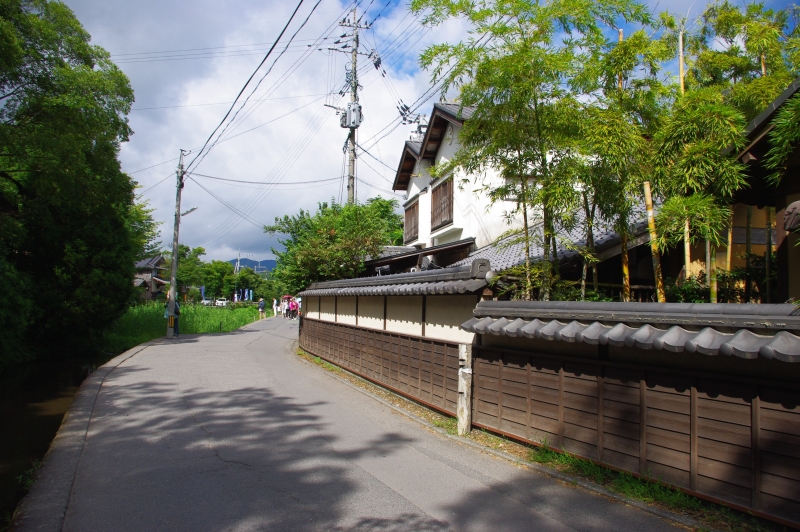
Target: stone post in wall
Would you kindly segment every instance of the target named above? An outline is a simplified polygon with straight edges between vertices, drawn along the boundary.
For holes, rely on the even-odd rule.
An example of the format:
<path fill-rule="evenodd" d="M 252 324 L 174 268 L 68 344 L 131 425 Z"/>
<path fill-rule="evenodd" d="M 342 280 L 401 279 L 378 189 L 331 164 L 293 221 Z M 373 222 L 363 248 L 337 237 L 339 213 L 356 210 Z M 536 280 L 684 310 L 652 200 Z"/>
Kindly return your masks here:
<path fill-rule="evenodd" d="M 470 433 L 472 422 L 471 418 L 472 410 L 472 345 L 463 344 L 459 344 L 459 360 L 458 383 L 457 416 L 457 427 L 458 435 L 464 436 Z"/>

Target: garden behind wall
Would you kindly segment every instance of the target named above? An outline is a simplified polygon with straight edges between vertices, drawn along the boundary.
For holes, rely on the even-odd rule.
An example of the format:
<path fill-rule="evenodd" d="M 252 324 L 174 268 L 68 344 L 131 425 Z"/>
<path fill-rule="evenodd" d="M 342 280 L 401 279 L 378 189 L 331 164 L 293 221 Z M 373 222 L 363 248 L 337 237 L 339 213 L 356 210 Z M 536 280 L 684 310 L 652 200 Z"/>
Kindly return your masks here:
<path fill-rule="evenodd" d="M 800 528 L 800 363 L 800 317 L 792 305 L 719 305 L 479 301 L 486 284 L 474 266 L 316 284 L 303 293 L 305 311 L 299 342 L 304 350 L 442 412 L 457 415 L 459 368 L 464 366 L 463 345 L 470 346 L 472 424 L 530 443 L 552 447 L 631 473 L 655 478 L 693 494 Z"/>

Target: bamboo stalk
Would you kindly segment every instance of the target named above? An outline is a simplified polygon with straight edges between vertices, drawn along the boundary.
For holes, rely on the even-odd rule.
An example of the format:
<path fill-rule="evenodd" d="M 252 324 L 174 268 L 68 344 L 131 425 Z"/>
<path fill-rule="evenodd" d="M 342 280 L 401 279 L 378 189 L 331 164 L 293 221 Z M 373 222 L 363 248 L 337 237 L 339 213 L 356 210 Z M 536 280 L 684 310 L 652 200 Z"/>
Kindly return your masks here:
<path fill-rule="evenodd" d="M 657 236 L 656 231 L 652 198 L 650 183 L 646 181 L 644 184 L 644 190 L 647 213 L 648 225 L 650 237 L 651 250 L 655 281 L 657 292 L 657 299 L 660 304 L 666 301 L 661 265 L 660 254 L 656 240 Z"/>
<path fill-rule="evenodd" d="M 690 232 L 690 221 L 688 217 L 685 219 L 684 236 L 684 243 L 685 279 L 688 279 L 691 275 L 691 255 Z"/>
<path fill-rule="evenodd" d="M 772 252 L 772 209 L 774 208 L 768 206 L 766 209 L 766 249 L 765 262 L 766 284 L 766 288 L 765 301 L 762 302 L 770 303 L 771 285 L 770 279 Z"/>
<path fill-rule="evenodd" d="M 710 303 L 718 303 L 717 269 L 716 262 L 716 247 L 710 245 L 710 271 L 709 275 L 710 295 Z"/>
<path fill-rule="evenodd" d="M 621 242 L 622 275 L 623 278 L 622 299 L 625 302 L 630 301 L 630 290 L 629 259 L 627 246 L 628 242 L 627 228 L 622 229 Z"/>
<path fill-rule="evenodd" d="M 682 96 L 685 92 L 685 83 L 684 78 L 685 78 L 684 55 L 684 47 L 683 42 L 684 30 L 681 30 L 678 35 L 679 59 L 679 67 L 680 89 Z"/>
<path fill-rule="evenodd" d="M 750 256 L 752 252 L 752 240 L 751 236 L 752 222 L 752 205 L 747 205 L 746 230 L 746 258 L 745 297 L 745 302 L 749 304 L 751 297 L 751 280 L 750 271 L 751 265 Z"/>
<path fill-rule="evenodd" d="M 733 213 L 732 211 L 730 221 L 728 229 L 728 233 L 726 255 L 726 268 L 728 272 L 732 271 L 732 267 L 731 263 L 732 259 L 733 232 Z"/>

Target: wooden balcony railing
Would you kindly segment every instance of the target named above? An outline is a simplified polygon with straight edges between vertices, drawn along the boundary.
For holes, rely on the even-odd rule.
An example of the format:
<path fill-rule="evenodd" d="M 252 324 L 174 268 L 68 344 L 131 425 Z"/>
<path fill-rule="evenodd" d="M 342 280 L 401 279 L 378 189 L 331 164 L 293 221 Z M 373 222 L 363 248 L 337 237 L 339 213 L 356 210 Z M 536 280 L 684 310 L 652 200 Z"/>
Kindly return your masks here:
<path fill-rule="evenodd" d="M 449 179 L 432 190 L 431 229 L 433 231 L 453 221 L 453 191 L 454 184 L 453 179 Z"/>
<path fill-rule="evenodd" d="M 404 232 L 404 243 L 408 243 L 417 239 L 419 235 L 419 203 L 417 202 L 405 209 Z"/>

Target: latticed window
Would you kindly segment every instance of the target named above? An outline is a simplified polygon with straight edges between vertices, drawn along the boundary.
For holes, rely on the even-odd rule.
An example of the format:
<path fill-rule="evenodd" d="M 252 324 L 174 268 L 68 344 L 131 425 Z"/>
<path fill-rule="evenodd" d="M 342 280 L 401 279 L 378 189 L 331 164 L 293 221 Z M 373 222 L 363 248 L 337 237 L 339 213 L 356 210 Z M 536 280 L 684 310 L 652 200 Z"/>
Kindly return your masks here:
<path fill-rule="evenodd" d="M 404 243 L 407 243 L 417 239 L 419 234 L 419 203 L 415 202 L 414 204 L 408 207 L 405 211 L 404 234 Z"/>
<path fill-rule="evenodd" d="M 432 190 L 431 230 L 435 230 L 453 221 L 453 188 L 454 184 L 453 179 L 449 179 Z"/>

